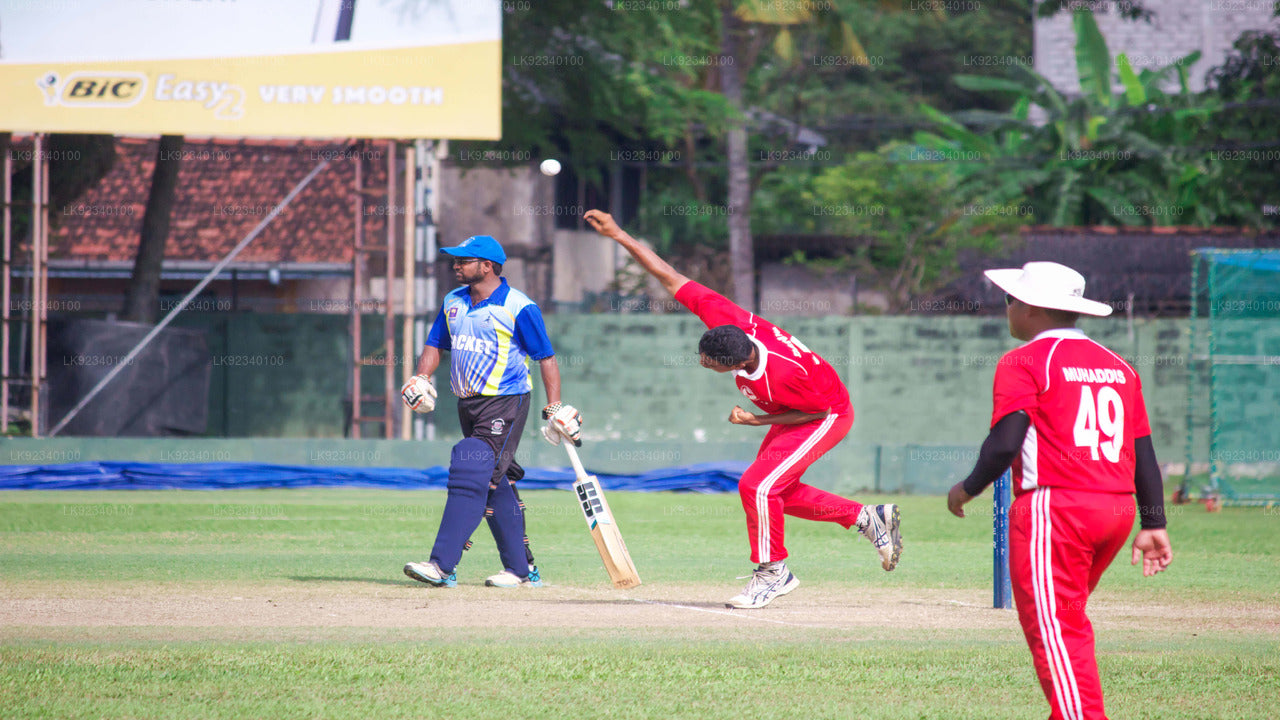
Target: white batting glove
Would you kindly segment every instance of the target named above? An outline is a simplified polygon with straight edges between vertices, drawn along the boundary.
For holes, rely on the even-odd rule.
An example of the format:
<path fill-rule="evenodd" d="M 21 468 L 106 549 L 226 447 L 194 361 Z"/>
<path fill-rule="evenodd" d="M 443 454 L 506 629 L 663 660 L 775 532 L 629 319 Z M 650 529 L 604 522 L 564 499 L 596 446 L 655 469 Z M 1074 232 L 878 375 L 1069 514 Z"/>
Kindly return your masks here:
<path fill-rule="evenodd" d="M 582 417 L 578 410 L 570 405 L 556 402 L 543 409 L 541 416 L 548 421 L 543 433 L 545 438 L 554 445 L 559 445 L 559 438 L 553 439 L 553 435 L 570 438 L 576 446 L 581 446 L 581 427 Z"/>
<path fill-rule="evenodd" d="M 403 385 L 401 392 L 402 397 L 407 407 L 417 413 L 429 413 L 435 408 L 437 393 L 429 377 L 422 375 L 416 375 Z"/>

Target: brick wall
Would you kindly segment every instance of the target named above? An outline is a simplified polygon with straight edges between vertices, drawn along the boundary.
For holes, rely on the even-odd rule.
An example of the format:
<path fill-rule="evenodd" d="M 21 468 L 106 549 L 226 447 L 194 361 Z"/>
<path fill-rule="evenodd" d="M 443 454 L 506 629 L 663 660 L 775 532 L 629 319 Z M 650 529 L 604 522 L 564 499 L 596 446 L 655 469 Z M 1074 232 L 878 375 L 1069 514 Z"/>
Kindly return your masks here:
<path fill-rule="evenodd" d="M 1202 58 L 1190 69 L 1189 78 L 1192 91 L 1204 89 L 1206 71 L 1219 65 L 1239 35 L 1246 30 L 1276 27 L 1271 0 L 1161 0 L 1145 5 L 1156 14 L 1151 23 L 1122 19 L 1109 4 L 1100 4 L 1094 11 L 1098 25 L 1113 55 L 1124 51 L 1137 71 L 1166 66 L 1196 50 L 1202 51 Z M 1051 18 L 1036 20 L 1034 24 L 1034 68 L 1062 92 L 1077 93 L 1079 85 L 1074 49 L 1075 41 L 1071 12 L 1062 12 Z"/>

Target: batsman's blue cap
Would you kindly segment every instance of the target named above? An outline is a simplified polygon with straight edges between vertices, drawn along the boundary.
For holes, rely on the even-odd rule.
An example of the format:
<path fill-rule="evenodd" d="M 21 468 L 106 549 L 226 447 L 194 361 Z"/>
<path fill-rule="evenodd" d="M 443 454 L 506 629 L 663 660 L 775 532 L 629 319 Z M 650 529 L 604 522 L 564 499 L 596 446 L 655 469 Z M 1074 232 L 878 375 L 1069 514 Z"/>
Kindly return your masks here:
<path fill-rule="evenodd" d="M 478 258 L 500 264 L 505 264 L 507 257 L 501 245 L 493 237 L 485 235 L 476 235 L 468 238 L 458 246 L 454 247 L 441 248 L 440 252 L 456 257 L 467 258 Z"/>

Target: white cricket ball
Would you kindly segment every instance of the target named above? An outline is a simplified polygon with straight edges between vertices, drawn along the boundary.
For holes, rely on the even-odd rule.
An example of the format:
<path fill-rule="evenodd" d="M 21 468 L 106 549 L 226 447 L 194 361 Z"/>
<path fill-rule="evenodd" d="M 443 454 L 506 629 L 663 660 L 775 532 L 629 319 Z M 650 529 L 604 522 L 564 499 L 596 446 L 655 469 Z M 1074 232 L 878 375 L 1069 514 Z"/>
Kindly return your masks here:
<path fill-rule="evenodd" d="M 555 176 L 561 171 L 561 165 L 559 161 L 554 159 L 545 159 L 540 165 L 540 171 L 547 176 Z"/>

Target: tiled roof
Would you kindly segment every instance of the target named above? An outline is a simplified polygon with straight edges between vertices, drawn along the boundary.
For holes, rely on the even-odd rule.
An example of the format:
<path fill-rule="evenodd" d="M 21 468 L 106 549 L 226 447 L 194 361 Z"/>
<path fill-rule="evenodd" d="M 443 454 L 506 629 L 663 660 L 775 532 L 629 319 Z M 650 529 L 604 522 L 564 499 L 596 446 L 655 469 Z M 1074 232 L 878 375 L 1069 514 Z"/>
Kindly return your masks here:
<path fill-rule="evenodd" d="M 331 162 L 257 238 L 235 258 L 237 262 L 350 263 L 356 214 L 354 180 L 356 158 L 364 158 L 364 185 L 385 188 L 385 143 L 361 151 L 347 150 L 341 142 L 200 139 L 184 142 L 178 187 L 165 254 L 165 260 L 219 261 L 238 243 L 324 158 Z M 132 261 L 135 256 L 158 147 L 157 139 L 117 138 L 115 165 L 108 175 L 67 206 L 51 208 L 50 258 L 98 261 Z M 364 226 L 369 243 L 382 241 L 385 213 L 370 211 L 366 202 Z"/>

